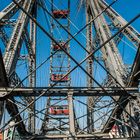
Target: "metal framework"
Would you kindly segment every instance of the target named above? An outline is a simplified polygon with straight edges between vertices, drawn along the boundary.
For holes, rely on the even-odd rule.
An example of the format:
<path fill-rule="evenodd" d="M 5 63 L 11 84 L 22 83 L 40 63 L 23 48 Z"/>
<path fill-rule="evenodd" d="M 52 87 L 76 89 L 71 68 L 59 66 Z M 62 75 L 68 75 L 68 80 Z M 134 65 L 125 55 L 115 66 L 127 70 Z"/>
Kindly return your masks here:
<path fill-rule="evenodd" d="M 55 53 L 50 59 L 50 80 L 49 85 L 50 87 L 57 82 L 57 87 L 69 87 L 70 85 L 71 80 L 70 79 L 70 75 L 64 77 L 65 74 L 70 71 L 70 59 L 65 53 L 59 46 L 63 47 L 63 48 L 69 55 L 70 51 L 70 43 L 65 44 L 69 39 L 70 37 L 68 33 L 65 33 L 65 30 L 57 23 L 59 23 L 63 26 L 65 26 L 65 28 L 69 33 L 70 31 L 70 0 L 62 1 L 66 6 L 65 9 L 60 6 L 55 7 L 58 3 L 58 1 L 56 0 L 51 0 L 51 14 L 52 16 L 50 20 L 51 22 L 51 35 L 58 43 L 57 45 L 52 39 L 51 44 L 51 54 Z M 68 96 L 67 99 L 61 97 L 55 98 L 50 97 L 48 98 L 46 107 L 49 107 L 46 111 L 46 115 L 42 126 L 42 130 L 44 135 L 56 133 L 56 134 L 60 134 L 65 133 L 70 129 L 70 133 L 73 133 L 74 127 L 74 123 L 72 101 L 72 97 L 68 92 Z M 69 120 L 73 125 L 72 128 L 67 125 L 68 124 L 64 125 L 64 121 L 67 124 Z M 60 129 L 56 129 L 57 126 Z M 60 103 L 57 104 L 56 101 Z M 53 125 L 51 127 L 50 123 L 51 124 Z M 55 124 L 55 125 L 52 124 L 56 123 Z M 65 100 L 64 102 L 62 101 Z"/>
<path fill-rule="evenodd" d="M 85 11 L 85 25 L 73 35 L 71 29 L 78 29 L 72 20 L 73 12 L 71 8 L 73 1 L 67 0 L 50 0 L 46 2 L 45 0 L 13 0 L 10 4 L 0 12 L 0 45 L 3 45 L 4 53 L 0 55 L 0 124 L 1 128 L 0 130 L 3 134 L 3 140 L 11 139 L 58 139 L 62 140 L 77 139 L 128 139 L 129 137 L 139 139 L 140 129 L 140 103 L 139 90 L 140 52 L 139 48 L 140 44 L 140 34 L 130 24 L 140 17 L 140 13 L 129 22 L 120 16 L 112 7 L 118 0 L 114 1 L 109 5 L 103 0 L 79 0 L 78 4 L 83 6 Z M 136 55 L 131 70 L 128 70 L 120 52 L 119 47 L 124 37 L 129 42 L 137 49 Z M 40 29 L 47 37 L 47 40 L 50 40 L 50 56 L 43 62 L 37 66 L 37 50 L 39 37 L 37 36 Z M 38 79 L 37 74 L 37 70 L 45 64 L 49 59 L 49 75 L 44 75 L 49 79 L 48 85 L 40 87 L 37 84 Z M 79 62 L 76 56 L 71 55 L 72 40 L 76 45 L 74 51 L 78 47 L 84 50 L 86 58 Z M 18 66 L 20 62 L 27 63 L 27 70 L 25 78 L 21 78 L 22 74 L 18 70 Z M 47 30 L 44 25 L 38 17 L 41 16 L 40 9 L 42 9 L 49 26 Z M 100 80 L 96 78 L 97 66 L 102 70 L 104 80 Z M 80 69 L 80 76 L 74 81 L 72 77 L 73 71 L 78 68 Z M 84 86 L 77 86 L 75 81 L 81 79 L 82 76 L 86 81 Z M 84 44 L 84 40 L 79 39 L 79 35 L 84 35 L 86 43 Z M 37 105 L 42 99 L 45 106 L 41 109 L 41 104 Z M 12 131 L 12 136 L 8 135 L 8 131 Z M 5 115 L 9 114 L 5 122 Z M 23 49 L 27 51 L 23 55 Z M 82 75 L 82 71 L 87 76 Z M 81 51 L 76 53 L 80 55 Z M 85 28 L 86 34 L 83 33 Z M 23 67 L 23 73 L 25 72 Z"/>

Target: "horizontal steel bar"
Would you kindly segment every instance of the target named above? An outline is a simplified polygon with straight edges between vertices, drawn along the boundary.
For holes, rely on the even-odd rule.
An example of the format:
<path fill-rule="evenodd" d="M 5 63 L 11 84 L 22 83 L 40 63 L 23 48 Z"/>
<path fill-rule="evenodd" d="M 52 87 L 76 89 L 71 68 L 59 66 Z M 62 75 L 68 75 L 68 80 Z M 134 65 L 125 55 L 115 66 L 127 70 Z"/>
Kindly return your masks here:
<path fill-rule="evenodd" d="M 80 134 L 75 136 L 75 138 L 90 138 L 103 137 L 103 136 L 109 138 L 109 134 L 107 133 L 97 133 L 93 134 Z M 70 136 L 66 135 L 62 135 L 56 134 L 50 135 L 52 134 L 48 135 L 50 134 L 46 135 L 42 135 L 44 136 L 38 135 L 40 136 L 35 136 L 35 139 L 40 139 L 38 140 L 43 139 L 45 140 L 46 139 L 56 139 L 67 138 Z M 23 137 L 20 138 L 28 139 L 34 137 L 32 136 L 25 136 Z"/>
<path fill-rule="evenodd" d="M 56 88 L 50 89 L 42 96 L 67 96 L 69 92 L 72 92 L 73 94 L 73 96 L 117 96 L 128 95 L 134 93 L 138 93 L 138 88 L 133 87 L 131 88 L 126 88 L 124 89 L 128 92 L 126 93 L 123 89 L 114 87 L 115 88 L 106 88 L 104 89 L 108 92 L 105 93 L 102 89 L 97 87 L 93 88 L 81 87 L 74 87 L 68 88 L 70 87 Z M 14 88 L 0 88 L 0 98 L 5 97 L 9 93 L 11 94 L 8 96 L 39 96 L 42 92 L 46 91 L 49 87 L 43 88 L 45 87 L 28 88 L 24 88 L 24 87 L 22 88 L 15 88 L 13 92 L 12 89 Z M 127 94 L 128 93 L 130 94 Z"/>

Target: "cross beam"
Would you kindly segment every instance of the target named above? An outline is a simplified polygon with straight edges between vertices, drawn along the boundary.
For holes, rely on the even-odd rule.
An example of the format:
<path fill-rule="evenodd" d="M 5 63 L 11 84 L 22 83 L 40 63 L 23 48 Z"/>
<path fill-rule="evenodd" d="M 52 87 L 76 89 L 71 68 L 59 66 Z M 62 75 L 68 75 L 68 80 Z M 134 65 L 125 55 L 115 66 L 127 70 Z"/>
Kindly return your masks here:
<path fill-rule="evenodd" d="M 71 91 L 73 92 L 73 96 L 120 96 L 124 95 L 128 96 L 133 93 L 138 93 L 138 88 L 133 87 L 131 88 L 126 88 L 124 89 L 128 92 L 126 93 L 123 89 L 114 87 L 110 88 L 105 88 L 105 89 L 107 92 L 102 91 L 102 89 L 98 87 L 89 89 L 85 87 L 70 87 L 72 88 L 66 87 L 62 88 L 58 88 L 48 89 L 50 88 L 48 87 L 44 88 L 39 87 L 33 88 L 24 87 L 22 88 L 15 88 L 13 91 L 13 88 L 0 88 L 0 98 L 3 98 L 8 96 L 39 96 L 41 93 L 46 91 L 46 93 L 42 96 L 66 96 L 69 94 L 67 93 Z M 47 90 L 49 89 L 49 91 Z"/>

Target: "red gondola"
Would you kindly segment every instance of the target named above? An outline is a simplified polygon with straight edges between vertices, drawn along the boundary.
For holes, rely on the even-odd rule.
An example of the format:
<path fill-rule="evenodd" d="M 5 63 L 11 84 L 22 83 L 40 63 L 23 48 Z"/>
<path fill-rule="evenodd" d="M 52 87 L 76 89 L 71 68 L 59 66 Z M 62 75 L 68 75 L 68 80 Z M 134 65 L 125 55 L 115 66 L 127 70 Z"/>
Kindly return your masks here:
<path fill-rule="evenodd" d="M 67 17 L 68 17 L 69 11 L 67 10 L 54 10 L 53 12 L 53 16 L 56 18 L 63 18 L 63 19 Z"/>
<path fill-rule="evenodd" d="M 49 113 L 52 115 L 69 115 L 69 110 L 67 105 L 62 105 L 64 106 L 52 106 L 50 109 Z"/>
<path fill-rule="evenodd" d="M 58 81 L 65 75 L 62 74 L 52 74 L 51 77 L 51 81 L 57 82 Z M 69 79 L 67 75 L 66 77 L 61 80 L 60 82 L 67 82 Z"/>
<path fill-rule="evenodd" d="M 0 140 L 3 140 L 3 135 L 0 131 Z"/>
<path fill-rule="evenodd" d="M 57 50 L 61 50 L 61 48 L 56 44 L 53 45 L 53 50 L 56 51 Z M 66 50 L 68 46 L 69 45 L 65 45 L 64 46 L 65 42 L 61 42 L 59 43 L 60 45 L 61 46 Z"/>

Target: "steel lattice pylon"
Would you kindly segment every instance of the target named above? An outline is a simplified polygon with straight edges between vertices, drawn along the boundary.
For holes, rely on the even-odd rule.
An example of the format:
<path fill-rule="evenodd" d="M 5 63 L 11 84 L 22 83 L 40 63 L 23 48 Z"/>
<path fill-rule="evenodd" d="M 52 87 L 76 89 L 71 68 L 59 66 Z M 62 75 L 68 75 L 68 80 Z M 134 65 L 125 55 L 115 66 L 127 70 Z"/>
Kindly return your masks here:
<path fill-rule="evenodd" d="M 0 122 L 1 130 L 4 134 L 4 140 L 9 139 L 17 139 L 17 133 L 21 139 L 58 139 L 62 140 L 75 139 L 87 139 L 118 138 L 139 137 L 140 129 L 140 110 L 139 87 L 140 53 L 139 49 L 140 39 L 140 34 L 131 25 L 134 21 L 140 17 L 140 13 L 129 22 L 120 16 L 112 7 L 117 1 L 113 1 L 110 5 L 104 0 L 96 0 L 92 1 L 86 0 L 77 0 L 79 11 L 83 8 L 83 11 L 78 15 L 74 15 L 74 7 L 75 1 L 65 0 L 9 0 L 8 6 L 0 11 L 0 37 L 3 54 L 0 53 Z M 122 54 L 120 51 L 122 42 L 128 47 L 130 42 L 132 46 L 136 48 L 137 52 L 131 70 L 126 67 Z M 47 46 L 49 43 L 50 56 L 41 63 L 42 55 L 37 52 L 47 50 L 40 47 L 44 45 L 39 45 L 39 41 Z M 50 71 L 47 74 L 39 69 L 43 66 Z M 75 82 L 80 81 L 85 80 L 84 87 Z M 41 42 L 39 39 L 46 34 L 46 40 Z M 41 78 L 41 74 L 49 81 L 45 83 Z M 100 78 L 95 74 L 99 71 L 103 78 Z M 82 25 L 82 21 L 81 14 L 84 18 L 84 25 Z M 41 10 L 44 11 L 45 19 L 41 13 Z M 20 69 L 20 64 L 25 66 Z M 48 28 L 44 27 L 47 22 Z M 27 72 L 24 71 L 26 66 Z M 79 22 L 77 20 L 80 15 Z M 45 64 L 49 61 L 49 65 Z M 12 132 L 10 136 L 8 132 Z M 78 23 L 80 28 L 77 27 Z M 84 16 L 82 15 L 84 10 Z M 40 36 L 40 30 L 42 33 Z M 85 54 L 83 55 L 82 50 Z"/>
<path fill-rule="evenodd" d="M 69 131 L 69 125 L 67 124 L 69 120 L 69 111 L 68 100 L 67 98 L 57 97 L 59 98 L 53 97 L 55 98 L 49 97 L 46 105 L 50 107 L 47 109 L 45 118 L 44 123 L 42 127 L 42 130 L 44 134 L 51 133 L 51 134 L 56 132 L 58 134 L 65 133 L 63 132 Z M 64 1 L 62 2 L 66 5 L 65 9 L 62 9 L 62 7 L 56 7 L 56 6 L 58 2 L 59 1 L 53 0 L 51 2 L 51 14 L 54 16 L 50 18 L 51 22 L 51 34 L 52 36 L 59 44 L 61 46 L 69 53 L 70 53 L 70 43 L 65 44 L 70 38 L 69 34 L 67 32 L 66 34 L 64 30 L 61 26 L 60 27 L 56 21 L 57 20 L 64 26 L 66 27 L 64 28 L 70 32 L 70 0 Z M 70 59 L 57 44 L 53 41 L 51 41 L 51 54 L 54 54 L 50 60 L 50 80 L 49 85 L 50 87 L 57 82 L 57 87 L 69 87 L 70 85 L 70 75 L 69 75 L 64 78 L 63 78 L 66 73 L 70 71 Z M 59 128 L 60 129 L 55 129 L 54 126 Z"/>

